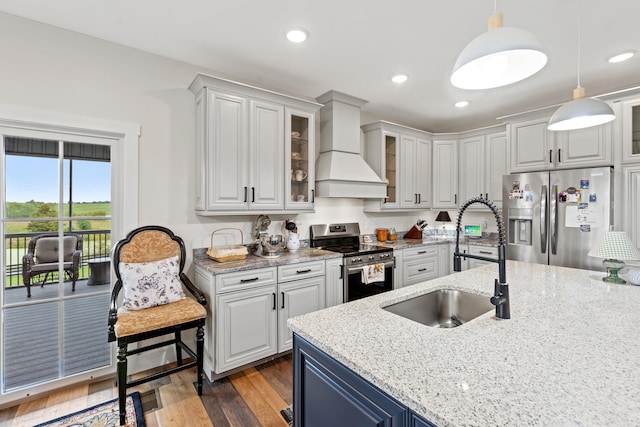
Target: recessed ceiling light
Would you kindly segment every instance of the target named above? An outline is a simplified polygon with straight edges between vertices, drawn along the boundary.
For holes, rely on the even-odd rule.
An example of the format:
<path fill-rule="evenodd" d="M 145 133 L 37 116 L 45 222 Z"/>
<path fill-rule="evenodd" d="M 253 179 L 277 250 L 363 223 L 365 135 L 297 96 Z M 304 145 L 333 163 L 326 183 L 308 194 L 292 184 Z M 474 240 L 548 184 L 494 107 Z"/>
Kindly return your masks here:
<path fill-rule="evenodd" d="M 395 83 L 401 83 L 405 82 L 408 78 L 409 77 L 405 74 L 399 74 L 394 76 L 393 76 L 391 80 Z"/>
<path fill-rule="evenodd" d="M 453 104 L 458 108 L 463 108 L 468 106 L 469 104 L 469 102 L 467 101 L 460 101 Z"/>
<path fill-rule="evenodd" d="M 637 52 L 634 50 L 630 50 L 615 55 L 609 58 L 608 62 L 612 63 L 616 63 L 625 61 L 631 58 Z"/>
<path fill-rule="evenodd" d="M 300 43 L 306 40 L 308 35 L 307 36 L 307 32 L 301 29 L 294 29 L 289 31 L 288 31 L 286 35 L 288 40 L 295 43 Z"/>

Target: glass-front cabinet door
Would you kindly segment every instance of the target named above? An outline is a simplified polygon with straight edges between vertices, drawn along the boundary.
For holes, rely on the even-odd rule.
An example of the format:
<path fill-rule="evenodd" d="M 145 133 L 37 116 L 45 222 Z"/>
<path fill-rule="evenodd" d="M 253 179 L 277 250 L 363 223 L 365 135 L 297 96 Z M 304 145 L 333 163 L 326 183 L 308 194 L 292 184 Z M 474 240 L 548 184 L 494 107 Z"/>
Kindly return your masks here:
<path fill-rule="evenodd" d="M 623 104 L 623 130 L 622 134 L 623 140 L 623 162 L 627 163 L 630 162 L 640 162 L 640 99 L 635 99 L 633 100 L 625 101 Z"/>
<path fill-rule="evenodd" d="M 383 204 L 383 208 L 398 207 L 398 188 L 399 180 L 398 167 L 399 151 L 398 134 L 390 133 L 384 132 L 384 151 L 385 157 L 384 172 L 385 182 L 387 186 L 387 190 L 386 197 Z"/>
<path fill-rule="evenodd" d="M 286 108 L 285 114 L 286 164 L 286 199 L 285 203 L 286 209 L 303 211 L 312 210 L 314 206 L 315 190 L 314 186 L 315 178 L 315 140 L 314 117 L 313 113 Z"/>

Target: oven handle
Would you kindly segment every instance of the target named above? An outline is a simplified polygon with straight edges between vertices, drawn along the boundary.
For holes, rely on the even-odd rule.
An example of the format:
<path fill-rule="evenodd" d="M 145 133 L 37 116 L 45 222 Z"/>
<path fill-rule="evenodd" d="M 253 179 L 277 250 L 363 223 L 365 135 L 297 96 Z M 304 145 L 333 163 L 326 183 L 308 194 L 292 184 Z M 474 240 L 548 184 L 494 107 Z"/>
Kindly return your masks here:
<path fill-rule="evenodd" d="M 363 266 L 352 268 L 348 267 L 346 268 L 347 274 L 351 274 L 357 272 L 362 271 L 364 266 Z M 391 260 L 383 263 L 385 267 L 390 267 L 394 268 L 395 266 L 395 260 Z M 373 264 L 369 264 L 369 265 L 378 264 L 376 263 L 371 263 Z"/>

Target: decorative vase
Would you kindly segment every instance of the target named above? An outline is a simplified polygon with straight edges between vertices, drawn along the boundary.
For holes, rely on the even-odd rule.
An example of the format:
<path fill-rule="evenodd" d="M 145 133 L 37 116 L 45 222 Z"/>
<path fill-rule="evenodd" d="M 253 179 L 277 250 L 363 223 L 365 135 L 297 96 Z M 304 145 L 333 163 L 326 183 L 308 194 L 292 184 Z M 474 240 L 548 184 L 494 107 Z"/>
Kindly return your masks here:
<path fill-rule="evenodd" d="M 295 252 L 299 249 L 300 245 L 300 241 L 298 237 L 298 234 L 290 231 L 289 236 L 287 243 L 287 248 L 291 253 Z"/>

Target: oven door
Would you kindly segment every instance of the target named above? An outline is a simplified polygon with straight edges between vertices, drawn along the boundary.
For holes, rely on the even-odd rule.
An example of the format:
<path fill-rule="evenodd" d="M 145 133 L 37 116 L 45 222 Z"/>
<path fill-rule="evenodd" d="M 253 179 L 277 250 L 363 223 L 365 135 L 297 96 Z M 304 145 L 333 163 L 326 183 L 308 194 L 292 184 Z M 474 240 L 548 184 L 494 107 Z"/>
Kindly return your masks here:
<path fill-rule="evenodd" d="M 391 259 L 382 263 L 385 268 L 384 272 L 385 280 L 380 282 L 376 282 L 367 284 L 363 283 L 362 276 L 363 266 L 344 266 L 344 302 L 348 302 L 385 292 L 393 289 L 394 277 L 395 259 Z"/>

